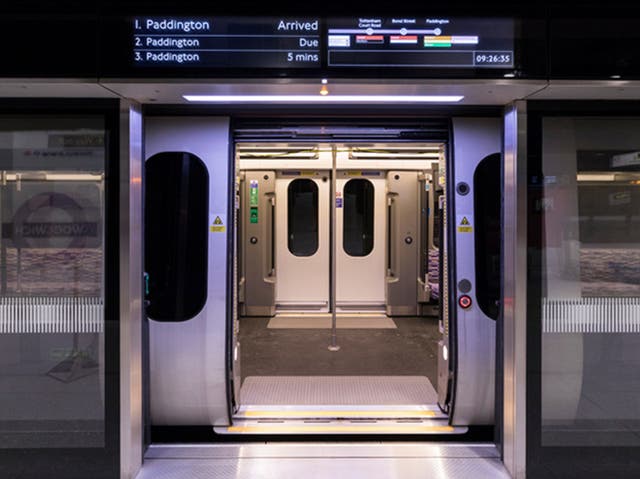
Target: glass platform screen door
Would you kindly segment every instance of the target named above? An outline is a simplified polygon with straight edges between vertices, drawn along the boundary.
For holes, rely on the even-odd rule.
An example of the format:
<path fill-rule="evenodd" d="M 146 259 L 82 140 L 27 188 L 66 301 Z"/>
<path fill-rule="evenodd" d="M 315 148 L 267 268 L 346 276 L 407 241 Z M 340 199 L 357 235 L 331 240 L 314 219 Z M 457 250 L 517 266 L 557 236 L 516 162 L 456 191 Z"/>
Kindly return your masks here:
<path fill-rule="evenodd" d="M 115 287 L 112 281 L 118 262 L 110 257 L 114 246 L 109 237 L 118 230 L 109 227 L 109 219 L 116 208 L 110 208 L 111 194 L 109 179 L 109 131 L 105 115 L 61 116 L 0 116 L 0 477 L 118 477 L 118 360 L 116 302 L 111 301 Z"/>

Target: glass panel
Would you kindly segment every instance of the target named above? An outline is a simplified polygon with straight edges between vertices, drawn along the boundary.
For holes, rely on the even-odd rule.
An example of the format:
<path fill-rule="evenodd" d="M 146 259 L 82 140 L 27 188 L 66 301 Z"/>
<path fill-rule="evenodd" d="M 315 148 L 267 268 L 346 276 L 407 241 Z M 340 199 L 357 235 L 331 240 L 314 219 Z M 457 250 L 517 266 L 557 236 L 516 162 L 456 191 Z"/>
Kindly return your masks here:
<path fill-rule="evenodd" d="M 640 446 L 640 318 L 640 119 L 546 118 L 543 122 L 542 164 L 543 170 L 543 196 L 535 207 L 542 215 L 542 287 L 541 406 L 542 446 Z"/>
<path fill-rule="evenodd" d="M 288 248 L 291 253 L 296 256 L 312 256 L 318 250 L 318 188 L 315 182 L 309 179 L 296 179 L 291 182 L 288 187 Z"/>
<path fill-rule="evenodd" d="M 105 446 L 104 278 L 105 170 L 105 132 L 102 118 L 70 119 L 0 118 L 0 448 L 93 448 Z"/>
<path fill-rule="evenodd" d="M 374 186 L 369 180 L 363 179 L 352 179 L 347 182 L 344 187 L 343 237 L 343 248 L 346 253 L 351 256 L 361 257 L 370 254 L 373 249 L 374 207 Z"/>
<path fill-rule="evenodd" d="M 482 160 L 479 164 L 474 174 L 474 213 L 476 225 L 475 239 L 476 287 L 476 298 L 481 309 L 489 318 L 498 319 L 501 281 L 501 167 L 501 154 L 493 154 Z"/>
<path fill-rule="evenodd" d="M 145 162 L 145 270 L 148 275 L 148 304 L 145 310 L 150 319 L 161 321 L 185 321 L 197 315 L 203 309 L 207 296 L 209 176 L 205 165 L 196 155 L 180 152 L 163 152 L 153 156 Z"/>

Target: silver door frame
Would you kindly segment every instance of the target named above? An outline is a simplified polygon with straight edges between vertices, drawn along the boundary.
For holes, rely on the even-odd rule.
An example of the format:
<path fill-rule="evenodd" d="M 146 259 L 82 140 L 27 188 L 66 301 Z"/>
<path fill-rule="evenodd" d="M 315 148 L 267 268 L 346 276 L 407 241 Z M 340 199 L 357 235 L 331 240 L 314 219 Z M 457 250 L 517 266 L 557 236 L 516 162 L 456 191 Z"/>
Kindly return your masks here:
<path fill-rule="evenodd" d="M 140 104 L 123 99 L 120 103 L 120 220 L 119 243 L 120 269 L 120 456 L 120 478 L 125 479 L 134 478 L 142 465 L 143 455 L 144 416 L 143 411 L 143 339 L 142 334 L 143 302 L 142 249 L 143 227 L 142 194 L 142 140 L 143 122 Z"/>
<path fill-rule="evenodd" d="M 503 217 L 503 335 L 502 339 L 503 351 L 503 414 L 502 433 L 503 459 L 506 467 L 514 479 L 524 479 L 526 475 L 526 352 L 527 252 L 527 120 L 526 101 L 517 101 L 504 108 L 504 184 Z"/>

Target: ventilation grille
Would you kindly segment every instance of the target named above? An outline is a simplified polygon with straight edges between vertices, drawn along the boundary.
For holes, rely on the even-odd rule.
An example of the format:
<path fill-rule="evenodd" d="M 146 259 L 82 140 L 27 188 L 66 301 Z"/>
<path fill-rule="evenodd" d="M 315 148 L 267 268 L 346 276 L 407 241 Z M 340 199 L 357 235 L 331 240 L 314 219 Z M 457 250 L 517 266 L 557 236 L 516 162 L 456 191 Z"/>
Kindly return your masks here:
<path fill-rule="evenodd" d="M 449 121 L 445 119 L 422 119 L 418 122 L 403 123 L 397 119 L 393 120 L 381 120 L 377 122 L 363 122 L 361 118 L 348 120 L 327 119 L 320 122 L 303 120 L 290 122 L 280 119 L 255 119 L 237 123 L 233 133 L 236 141 L 278 141 L 282 140 L 331 142 L 336 141 L 419 141 L 423 140 L 434 141 L 447 141 L 449 137 Z M 394 128 L 382 126 L 393 121 Z"/>
<path fill-rule="evenodd" d="M 288 143 L 260 144 L 238 144 L 236 148 L 237 155 L 240 160 L 273 160 L 280 159 L 303 160 L 313 160 L 318 159 L 320 150 L 317 144 L 306 145 L 302 144 L 297 145 Z"/>
<path fill-rule="evenodd" d="M 613 298 L 601 297 L 593 298 L 559 299 L 543 299 L 542 307 L 543 327 L 543 333 L 640 333 L 640 298 L 634 297 L 617 297 Z"/>
<path fill-rule="evenodd" d="M 428 144 L 420 143 L 418 144 L 410 144 L 400 145 L 388 144 L 383 147 L 374 144 L 370 146 L 348 146 L 349 160 L 425 160 L 438 161 L 444 154 L 444 146 L 439 143 Z"/>
<path fill-rule="evenodd" d="M 103 303 L 101 298 L 89 297 L 6 297 L 0 299 L 0 334 L 14 333 L 101 333 L 103 329 L 104 316 L 103 311 Z"/>

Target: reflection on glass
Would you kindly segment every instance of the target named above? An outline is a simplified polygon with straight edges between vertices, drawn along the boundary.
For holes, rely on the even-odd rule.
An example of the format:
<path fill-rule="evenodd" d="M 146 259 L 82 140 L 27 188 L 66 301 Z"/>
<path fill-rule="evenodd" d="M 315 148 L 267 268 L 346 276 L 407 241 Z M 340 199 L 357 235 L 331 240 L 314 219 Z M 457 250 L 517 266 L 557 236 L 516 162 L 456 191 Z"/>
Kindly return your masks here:
<path fill-rule="evenodd" d="M 104 447 L 104 323 L 103 309 L 104 285 L 104 185 L 105 137 L 102 119 L 0 119 L 0 448 L 81 447 Z"/>
<path fill-rule="evenodd" d="M 542 372 L 542 446 L 640 446 L 640 331 L 640 120 L 627 119 L 550 118 L 543 122 L 543 196 L 536 208 L 543 216 L 543 237 Z"/>
<path fill-rule="evenodd" d="M 312 256 L 318 250 L 318 188 L 315 182 L 309 179 L 295 179 L 288 185 L 288 248 L 291 253 L 296 256 Z"/>
<path fill-rule="evenodd" d="M 373 185 L 369 180 L 363 179 L 352 179 L 345 184 L 344 189 L 343 244 L 344 251 L 349 255 L 359 257 L 369 255 L 373 249 L 374 207 L 374 189 Z"/>

